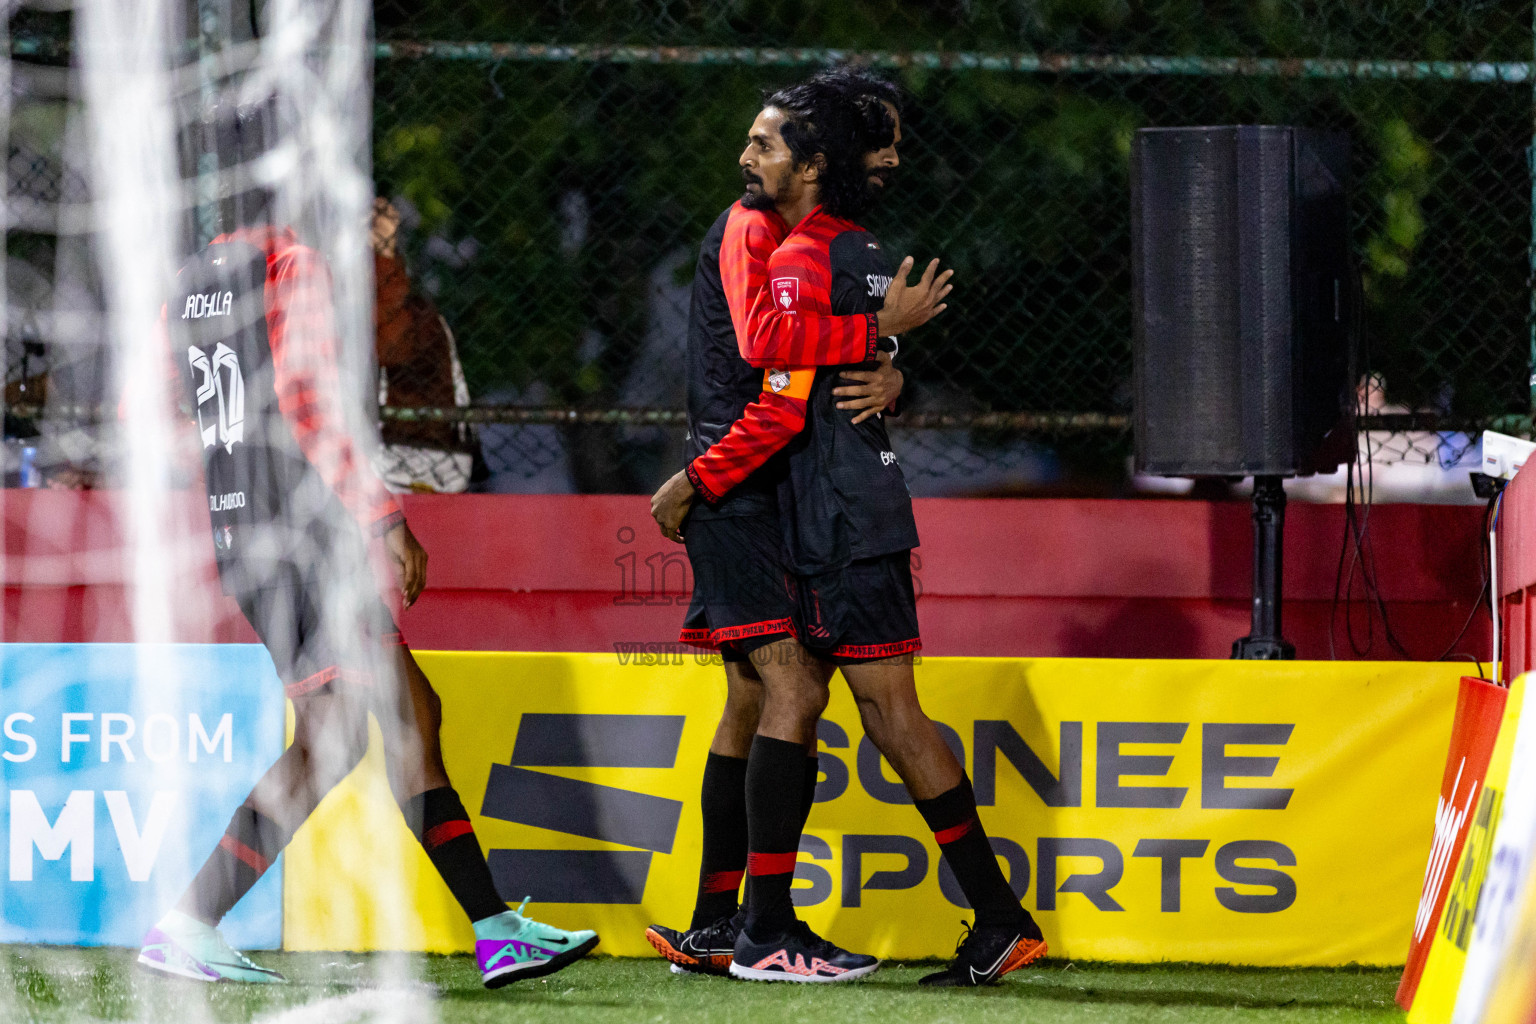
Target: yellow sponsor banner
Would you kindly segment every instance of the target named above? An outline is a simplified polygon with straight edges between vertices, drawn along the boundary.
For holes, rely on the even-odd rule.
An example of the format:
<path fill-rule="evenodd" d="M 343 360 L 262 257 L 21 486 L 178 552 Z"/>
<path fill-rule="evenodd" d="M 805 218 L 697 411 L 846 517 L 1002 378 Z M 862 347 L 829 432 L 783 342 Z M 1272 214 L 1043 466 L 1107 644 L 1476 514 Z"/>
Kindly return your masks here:
<path fill-rule="evenodd" d="M 1462 667 L 1452 664 L 930 658 L 916 669 L 924 706 L 964 755 L 988 833 L 1057 955 L 1095 959 L 1297 965 L 1402 963 L 1419 892 Z M 505 896 L 543 899 L 530 912 L 559 927 L 596 927 L 609 954 L 649 955 L 642 931 L 650 921 L 685 926 L 693 908 L 700 842 L 699 779 L 725 694 L 720 664 L 661 649 L 650 654 L 417 653 L 443 700 L 445 758 Z M 867 742 L 846 687 L 836 678 L 820 734 L 823 774 L 801 854 L 796 899 L 811 926 L 848 947 L 886 957 L 948 956 L 968 912 L 956 903 L 935 842 L 890 769 Z M 287 854 L 284 939 L 289 949 L 469 949 L 472 931 L 400 821 L 375 762 L 366 762 L 299 833 Z"/>
<path fill-rule="evenodd" d="M 1524 903 L 1500 967 L 1498 978 L 1488 1000 L 1486 1014 L 1483 1019 L 1486 1024 L 1528 1024 L 1536 1015 L 1536 887 L 1528 883 Z"/>
<path fill-rule="evenodd" d="M 1523 674 L 1512 682 L 1504 714 L 1470 830 L 1452 874 L 1452 882 L 1414 1000 L 1406 1018 L 1409 1024 L 1450 1024 L 1472 934 L 1475 913 L 1494 847 L 1495 831 L 1510 770 L 1518 722 L 1529 677 Z"/>
<path fill-rule="evenodd" d="M 1487 1002 L 1483 1020 L 1489 1024 L 1526 1024 L 1536 1017 L 1536 888 L 1527 877 L 1523 906 L 1511 909 L 1518 912 Z M 1509 749 L 1504 751 L 1499 786 L 1505 794 L 1513 788 L 1504 786 L 1512 771 L 1513 738 L 1519 718 L 1506 715 L 1499 739 L 1500 746 L 1505 744 L 1506 734 L 1510 734 Z M 1487 857 L 1476 873 L 1478 882 L 1482 882 L 1487 873 Z M 1513 686 L 1520 689 L 1528 678 L 1529 673 L 1518 678 Z M 1448 1021 L 1455 1015 L 1448 1012 L 1439 1020 Z M 1460 952 L 1463 964 L 1467 956 L 1464 947 Z M 1528 850 L 1526 857 L 1528 863 L 1532 859 Z M 1488 853 L 1494 846 L 1490 841 Z M 1501 752 L 1496 748 L 1495 757 Z"/>

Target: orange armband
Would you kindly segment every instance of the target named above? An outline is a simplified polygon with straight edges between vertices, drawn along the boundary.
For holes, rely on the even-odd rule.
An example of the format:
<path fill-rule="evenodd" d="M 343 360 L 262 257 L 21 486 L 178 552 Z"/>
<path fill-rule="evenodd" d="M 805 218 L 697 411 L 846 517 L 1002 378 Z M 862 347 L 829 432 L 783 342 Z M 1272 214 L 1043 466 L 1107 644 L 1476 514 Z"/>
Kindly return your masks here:
<path fill-rule="evenodd" d="M 804 401 L 808 399 L 816 372 L 814 366 L 794 369 L 769 369 L 764 371 L 763 390 L 781 397 L 798 399 Z"/>

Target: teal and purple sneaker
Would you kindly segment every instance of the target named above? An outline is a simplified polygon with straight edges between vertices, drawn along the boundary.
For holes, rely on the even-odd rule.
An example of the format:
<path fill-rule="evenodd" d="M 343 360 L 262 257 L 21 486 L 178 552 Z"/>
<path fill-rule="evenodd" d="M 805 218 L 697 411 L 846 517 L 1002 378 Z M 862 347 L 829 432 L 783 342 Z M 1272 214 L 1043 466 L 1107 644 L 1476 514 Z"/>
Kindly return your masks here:
<path fill-rule="evenodd" d="M 172 909 L 147 933 L 137 960 L 139 965 L 159 973 L 204 982 L 240 982 L 260 984 L 281 984 L 287 981 L 280 973 L 259 966 L 227 944 L 216 928 Z"/>
<path fill-rule="evenodd" d="M 593 930 L 566 931 L 526 918 L 522 913 L 530 900 L 526 898 L 516 911 L 508 911 L 473 923 L 476 940 L 476 954 L 486 988 L 494 989 L 518 980 L 549 975 L 575 962 L 598 945 L 599 938 Z"/>

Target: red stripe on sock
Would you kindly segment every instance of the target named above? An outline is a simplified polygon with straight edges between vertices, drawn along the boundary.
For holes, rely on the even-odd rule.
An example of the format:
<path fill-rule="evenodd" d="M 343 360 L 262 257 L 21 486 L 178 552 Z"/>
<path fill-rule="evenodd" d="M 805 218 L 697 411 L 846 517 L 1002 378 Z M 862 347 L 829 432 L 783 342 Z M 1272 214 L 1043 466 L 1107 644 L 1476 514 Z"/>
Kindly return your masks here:
<path fill-rule="evenodd" d="M 473 826 L 468 820 L 459 819 L 444 822 L 426 831 L 423 837 L 423 846 L 428 850 L 434 849 L 451 840 L 467 834 L 473 834 Z"/>
<path fill-rule="evenodd" d="M 955 826 L 938 831 L 934 833 L 936 841 L 940 846 L 956 841 L 972 831 L 978 822 L 975 817 L 967 821 Z"/>
<path fill-rule="evenodd" d="M 711 873 L 705 877 L 704 892 L 712 894 L 716 893 L 735 892 L 739 887 L 745 872 L 738 870 Z"/>
<path fill-rule="evenodd" d="M 217 845 L 225 851 L 256 871 L 258 875 L 263 874 L 270 866 L 270 862 L 259 853 L 228 834 L 224 834 Z"/>
<path fill-rule="evenodd" d="M 795 870 L 797 852 L 777 853 L 749 853 L 748 872 L 752 876 L 791 873 Z"/>
<path fill-rule="evenodd" d="M 290 698 L 294 698 L 307 695 L 328 684 L 340 676 L 340 669 L 335 666 L 331 666 L 302 679 L 285 685 L 285 694 Z"/>

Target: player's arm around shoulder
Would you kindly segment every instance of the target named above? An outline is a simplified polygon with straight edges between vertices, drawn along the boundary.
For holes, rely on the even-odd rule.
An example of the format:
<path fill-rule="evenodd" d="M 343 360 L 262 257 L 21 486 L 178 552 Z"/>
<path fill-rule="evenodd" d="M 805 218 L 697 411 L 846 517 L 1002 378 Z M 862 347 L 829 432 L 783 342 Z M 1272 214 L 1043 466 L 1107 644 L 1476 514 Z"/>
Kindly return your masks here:
<path fill-rule="evenodd" d="M 832 265 L 829 248 L 824 240 L 811 235 L 797 233 L 790 236 L 772 252 L 767 262 L 768 293 L 765 297 L 771 302 L 776 313 L 790 315 L 831 316 Z"/>
<path fill-rule="evenodd" d="M 744 329 L 751 306 L 765 279 L 769 259 L 784 240 L 788 229 L 782 220 L 773 211 L 751 210 L 737 205 L 728 218 L 721 241 L 719 263 L 722 284 L 738 335 Z"/>
<path fill-rule="evenodd" d="M 875 318 L 862 313 L 839 317 L 832 316 L 830 295 L 831 269 L 824 244 L 794 233 L 769 257 L 763 285 L 753 297 L 745 329 L 737 333 L 741 356 L 751 366 L 764 369 L 791 366 L 831 365 L 862 360 L 866 351 L 873 351 L 877 335 L 874 330 Z"/>
<path fill-rule="evenodd" d="M 696 497 L 713 506 L 721 503 L 729 492 L 752 475 L 805 428 L 807 401 L 816 372 L 815 366 L 765 371 L 763 389 L 758 398 L 748 404 L 726 435 L 662 485 L 651 500 L 651 512 L 665 538 L 682 541 L 682 525 Z"/>
<path fill-rule="evenodd" d="M 772 254 L 785 240 L 789 230 L 777 213 L 769 210 L 754 210 L 737 205 L 728 219 L 722 241 L 722 253 L 738 260 L 745 260 L 748 266 L 763 270 Z"/>

